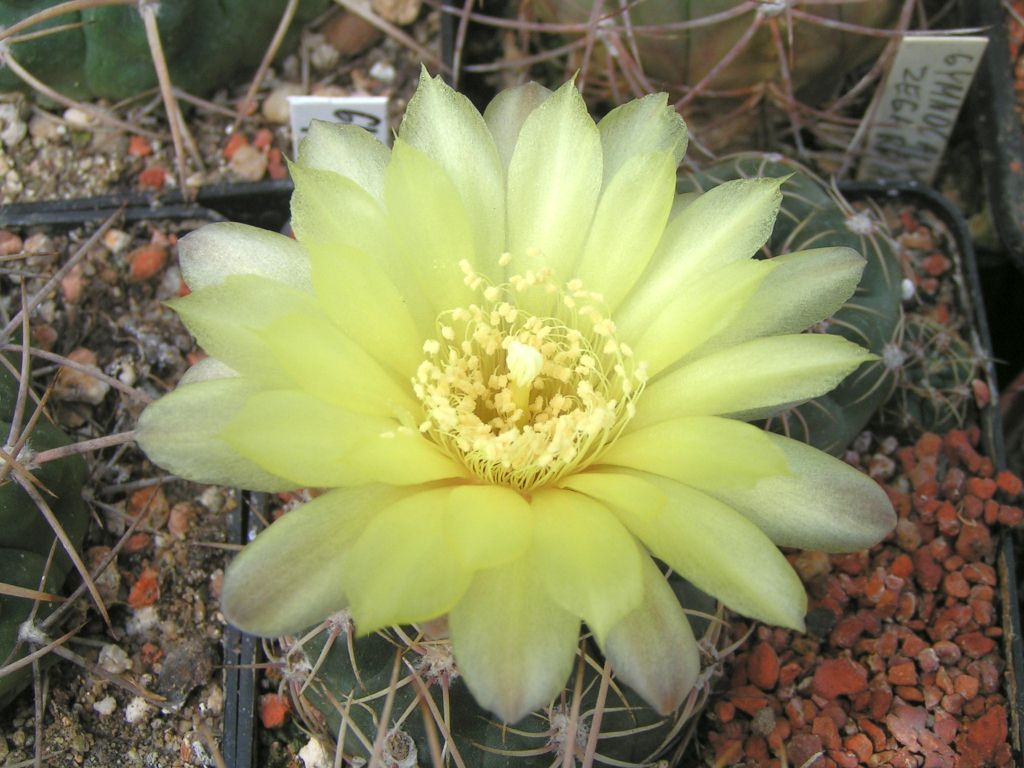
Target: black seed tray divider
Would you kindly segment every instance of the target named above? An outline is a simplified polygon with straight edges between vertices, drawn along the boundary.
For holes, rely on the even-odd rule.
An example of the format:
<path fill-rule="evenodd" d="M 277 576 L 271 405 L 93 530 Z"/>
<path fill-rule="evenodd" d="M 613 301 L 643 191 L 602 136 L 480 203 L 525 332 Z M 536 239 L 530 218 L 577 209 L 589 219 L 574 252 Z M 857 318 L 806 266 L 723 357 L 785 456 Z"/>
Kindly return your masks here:
<path fill-rule="evenodd" d="M 186 201 L 179 191 L 156 195 L 135 192 L 94 197 L 12 204 L 0 208 L 0 227 L 52 226 L 66 228 L 103 221 L 123 209 L 125 221 L 164 218 L 196 218 L 237 221 L 279 231 L 287 220 L 288 205 L 292 190 L 292 183 L 286 180 L 238 184 L 225 184 L 202 188 L 194 201 Z"/>
<path fill-rule="evenodd" d="M 255 737 L 256 715 L 256 664 L 259 646 L 257 638 L 228 625 L 224 640 L 224 661 L 225 711 L 223 727 L 223 757 L 228 768 L 251 768 L 255 763 L 256 742 Z M 235 493 L 238 502 L 229 519 L 230 543 L 245 546 L 262 527 L 262 521 L 266 516 L 266 494 L 240 491 Z"/>

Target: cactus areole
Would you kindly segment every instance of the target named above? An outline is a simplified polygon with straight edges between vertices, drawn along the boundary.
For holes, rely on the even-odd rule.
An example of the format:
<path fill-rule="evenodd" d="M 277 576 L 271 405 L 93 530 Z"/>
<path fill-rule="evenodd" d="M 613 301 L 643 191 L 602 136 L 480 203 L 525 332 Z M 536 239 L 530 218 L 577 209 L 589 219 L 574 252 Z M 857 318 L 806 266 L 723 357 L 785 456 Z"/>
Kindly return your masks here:
<path fill-rule="evenodd" d="M 309 487 L 324 491 L 258 536 L 229 567 L 223 590 L 224 615 L 239 627 L 262 636 L 293 633 L 347 607 L 359 633 L 446 616 L 458 670 L 478 702 L 509 722 L 550 703 L 572 670 L 582 620 L 619 677 L 662 713 L 678 707 L 699 673 L 698 651 L 682 608 L 654 558 L 738 612 L 771 623 L 802 630 L 807 599 L 802 585 L 776 545 L 832 551 L 857 550 L 880 540 L 896 521 L 885 495 L 872 481 L 825 453 L 743 423 L 826 392 L 871 355 L 844 338 L 799 332 L 838 309 L 856 287 L 864 261 L 849 248 L 818 249 L 764 262 L 751 258 L 770 236 L 783 179 L 732 180 L 698 196 L 676 196 L 675 173 L 686 146 L 686 127 L 660 93 L 620 106 L 595 125 L 572 81 L 553 92 L 534 83 L 500 93 L 481 116 L 464 97 L 424 73 L 391 151 L 357 128 L 315 123 L 292 169 L 294 239 L 236 224 L 210 224 L 180 242 L 181 267 L 192 293 L 172 303 L 210 356 L 188 372 L 177 390 L 148 407 L 139 424 L 139 443 L 156 463 L 192 480 L 272 491 Z"/>

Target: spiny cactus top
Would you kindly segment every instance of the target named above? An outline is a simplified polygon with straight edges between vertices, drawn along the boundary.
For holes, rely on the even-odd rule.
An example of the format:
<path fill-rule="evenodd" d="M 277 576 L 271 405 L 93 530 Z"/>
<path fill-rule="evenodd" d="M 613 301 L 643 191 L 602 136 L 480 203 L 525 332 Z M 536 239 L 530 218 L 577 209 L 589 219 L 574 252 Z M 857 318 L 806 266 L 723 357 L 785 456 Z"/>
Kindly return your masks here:
<path fill-rule="evenodd" d="M 391 151 L 354 127 L 315 124 L 292 167 L 294 240 L 240 225 L 210 224 L 180 242 L 181 266 L 192 293 L 172 304 L 211 356 L 190 370 L 176 391 L 147 408 L 139 425 L 139 443 L 155 462 L 187 478 L 271 491 L 313 486 L 327 491 L 272 525 L 230 565 L 222 592 L 225 615 L 241 628 L 263 635 L 291 633 L 349 606 L 359 632 L 446 616 L 459 670 L 479 702 L 510 722 L 548 702 L 569 676 L 584 620 L 620 678 L 663 712 L 676 707 L 698 674 L 697 649 L 682 610 L 652 557 L 748 617 L 802 629 L 807 596 L 776 544 L 835 551 L 868 547 L 895 524 L 886 496 L 870 479 L 817 450 L 742 423 L 825 392 L 870 355 L 840 337 L 798 332 L 832 313 L 855 289 L 864 262 L 846 247 L 810 251 L 765 261 L 751 259 L 772 231 L 782 179 L 738 180 L 696 196 L 675 196 L 675 172 L 686 147 L 686 127 L 659 94 L 621 106 L 595 125 L 571 81 L 553 93 L 534 83 L 500 93 L 481 116 L 464 97 L 424 73 Z"/>

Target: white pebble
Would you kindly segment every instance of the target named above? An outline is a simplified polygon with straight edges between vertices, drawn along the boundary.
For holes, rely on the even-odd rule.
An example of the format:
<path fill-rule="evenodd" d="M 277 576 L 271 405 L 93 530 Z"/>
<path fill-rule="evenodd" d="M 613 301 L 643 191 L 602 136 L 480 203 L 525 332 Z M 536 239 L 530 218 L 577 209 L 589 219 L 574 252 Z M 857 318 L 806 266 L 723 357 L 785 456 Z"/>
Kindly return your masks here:
<path fill-rule="evenodd" d="M 240 147 L 236 150 L 229 162 L 230 169 L 243 180 L 252 182 L 259 181 L 265 175 L 268 163 L 266 156 L 256 148 L 248 144 Z"/>
<path fill-rule="evenodd" d="M 97 126 L 98 122 L 94 116 L 84 110 L 76 107 L 68 108 L 63 114 L 63 118 L 73 129 L 84 130 L 91 130 Z"/>
<path fill-rule="evenodd" d="M 159 616 L 155 606 L 147 606 L 136 610 L 128 620 L 126 626 L 126 631 L 131 635 L 146 634 L 158 625 L 159 621 Z"/>
<path fill-rule="evenodd" d="M 124 231 L 112 228 L 105 233 L 102 239 L 105 246 L 113 253 L 117 254 L 127 249 L 132 240 L 131 235 Z"/>
<path fill-rule="evenodd" d="M 20 143 L 27 133 L 28 129 L 25 122 L 18 120 L 7 123 L 7 124 L 0 133 L 0 141 L 7 147 L 13 147 Z"/>
<path fill-rule="evenodd" d="M 43 142 L 50 142 L 55 140 L 66 133 L 66 127 L 48 114 L 37 114 L 30 118 L 28 125 L 28 130 L 33 139 L 37 139 Z"/>
<path fill-rule="evenodd" d="M 144 698 L 140 697 L 134 697 L 128 704 L 125 709 L 125 721 L 130 724 L 134 724 L 142 721 L 148 718 L 151 708 Z"/>
<path fill-rule="evenodd" d="M 298 756 L 303 762 L 305 768 L 330 768 L 331 764 L 327 754 L 319 740 L 312 737 L 308 743 L 298 751 Z"/>
<path fill-rule="evenodd" d="M 338 50 L 323 40 L 322 34 L 320 40 L 314 43 L 310 49 L 310 62 L 317 71 L 323 72 L 333 70 L 337 65 L 340 58 L 340 54 Z"/>
<path fill-rule="evenodd" d="M 393 82 L 396 75 L 395 67 L 390 62 L 384 61 L 378 61 L 372 65 L 369 71 L 369 76 L 383 83 L 389 83 Z"/>
<path fill-rule="evenodd" d="M 221 685 L 212 685 L 210 689 L 209 693 L 203 705 L 205 708 L 205 712 L 216 715 L 224 711 L 224 693 Z"/>
<path fill-rule="evenodd" d="M 110 716 L 116 709 L 116 702 L 113 696 L 108 695 L 104 698 L 94 703 L 92 707 L 94 711 L 95 711 L 102 716 Z"/>
<path fill-rule="evenodd" d="M 116 645 L 110 644 L 106 644 L 101 648 L 98 659 L 99 666 L 111 674 L 119 674 L 126 671 L 131 668 L 132 664 L 130 657 L 123 649 Z"/>
<path fill-rule="evenodd" d="M 284 83 L 273 90 L 263 102 L 261 108 L 261 112 L 266 119 L 277 124 L 285 124 L 289 122 L 290 112 L 288 97 L 294 95 L 302 95 L 304 91 L 301 85 L 288 83 Z"/>
<path fill-rule="evenodd" d="M 914 297 L 915 291 L 915 287 L 913 281 L 908 278 L 904 278 L 901 282 L 901 296 L 903 301 L 907 301 Z"/>

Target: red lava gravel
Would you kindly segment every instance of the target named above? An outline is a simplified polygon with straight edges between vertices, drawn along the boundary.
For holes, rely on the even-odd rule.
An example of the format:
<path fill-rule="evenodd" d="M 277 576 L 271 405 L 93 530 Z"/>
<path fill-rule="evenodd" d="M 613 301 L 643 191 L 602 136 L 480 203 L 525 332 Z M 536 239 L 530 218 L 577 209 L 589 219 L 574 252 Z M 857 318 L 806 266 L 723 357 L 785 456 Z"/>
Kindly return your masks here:
<path fill-rule="evenodd" d="M 881 482 L 898 513 L 898 527 L 883 543 L 868 551 L 839 555 L 805 552 L 788 555 L 807 587 L 810 598 L 807 635 L 761 625 L 731 663 L 727 690 L 707 717 L 714 766 L 764 766 L 768 768 L 856 768 L 860 766 L 891 766 L 895 768 L 977 768 L 1012 765 L 1013 758 L 1008 739 L 1008 704 L 1002 690 L 1003 661 L 996 593 L 996 526 L 1016 526 L 1024 517 L 1021 480 L 1008 471 L 995 472 L 992 461 L 978 452 L 979 430 L 973 428 L 940 435 L 924 434 L 913 446 L 899 447 L 891 437 L 877 446 L 866 432 L 845 459 Z M 751 626 L 738 619 L 731 629 L 740 638 Z"/>

